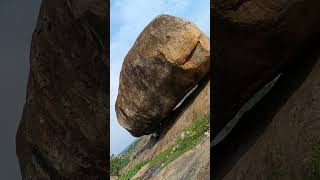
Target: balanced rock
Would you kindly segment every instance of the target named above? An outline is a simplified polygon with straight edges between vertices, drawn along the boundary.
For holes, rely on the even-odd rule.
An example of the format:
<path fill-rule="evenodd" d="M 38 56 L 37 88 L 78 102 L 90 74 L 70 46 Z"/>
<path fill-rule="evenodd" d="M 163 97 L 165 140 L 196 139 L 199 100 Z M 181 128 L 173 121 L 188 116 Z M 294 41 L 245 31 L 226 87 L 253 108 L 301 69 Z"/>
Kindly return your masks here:
<path fill-rule="evenodd" d="M 108 139 L 109 109 L 108 105 L 109 101 L 107 75 L 108 64 L 106 44 L 106 14 L 106 2 L 102 0 L 81 1 L 58 0 L 60 1 L 43 1 L 41 7 L 36 28 L 33 34 L 30 56 L 30 71 L 28 83 L 26 101 L 16 137 L 16 150 L 21 169 L 22 179 L 104 179 L 108 176 L 107 169 L 108 154 L 107 149 Z M 99 11 L 95 8 L 97 3 L 102 7 Z"/>
<path fill-rule="evenodd" d="M 121 69 L 118 96 L 116 102 L 116 111 L 118 122 L 134 136 L 139 136 L 149 134 L 155 131 L 164 117 L 170 113 L 184 96 L 209 72 L 210 66 L 210 45 L 208 37 L 194 24 L 188 21 L 173 16 L 165 15 L 160 15 L 153 20 L 143 31 L 139 36 L 125 58 Z"/>
<path fill-rule="evenodd" d="M 213 115 L 215 119 L 213 133 L 217 133 L 236 113 L 247 100 L 256 92 L 280 73 L 284 72 L 284 68 L 288 68 L 290 63 L 299 55 L 320 30 L 320 14 L 318 13 L 320 6 L 320 1 L 316 0 L 252 0 L 248 1 L 242 0 L 217 0 L 214 5 L 214 41 L 215 45 L 214 52 L 215 60 L 213 72 L 214 84 L 213 97 L 214 111 Z"/>

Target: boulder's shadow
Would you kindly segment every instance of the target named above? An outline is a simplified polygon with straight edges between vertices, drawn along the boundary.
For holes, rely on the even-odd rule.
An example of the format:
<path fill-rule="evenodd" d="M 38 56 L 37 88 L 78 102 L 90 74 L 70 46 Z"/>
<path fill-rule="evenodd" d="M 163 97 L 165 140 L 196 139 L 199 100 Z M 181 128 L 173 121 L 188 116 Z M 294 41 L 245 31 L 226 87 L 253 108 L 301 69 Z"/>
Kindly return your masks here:
<path fill-rule="evenodd" d="M 213 179 L 222 179 L 232 168 L 241 157 L 245 153 L 249 150 L 251 146 L 255 144 L 256 141 L 264 132 L 274 116 L 291 95 L 300 87 L 308 75 L 311 71 L 313 66 L 318 59 L 319 51 L 316 40 L 312 40 L 290 64 L 283 68 L 282 72 L 283 74 L 270 92 L 248 112 L 240 119 L 238 123 L 226 138 L 212 149 L 211 153 L 213 153 L 213 168 L 211 168 L 211 172 Z M 214 120 L 213 125 L 214 127 Z"/>
<path fill-rule="evenodd" d="M 169 113 L 166 117 L 162 119 L 161 124 L 155 133 L 159 136 L 157 137 L 150 136 L 149 140 L 146 144 L 144 148 L 145 149 L 150 149 L 159 141 L 165 137 L 167 133 L 175 123 L 177 119 L 179 119 L 184 111 L 193 103 L 196 98 L 205 87 L 209 81 L 210 79 L 210 75 L 208 74 L 198 83 L 198 87 L 185 99 L 181 105 Z"/>

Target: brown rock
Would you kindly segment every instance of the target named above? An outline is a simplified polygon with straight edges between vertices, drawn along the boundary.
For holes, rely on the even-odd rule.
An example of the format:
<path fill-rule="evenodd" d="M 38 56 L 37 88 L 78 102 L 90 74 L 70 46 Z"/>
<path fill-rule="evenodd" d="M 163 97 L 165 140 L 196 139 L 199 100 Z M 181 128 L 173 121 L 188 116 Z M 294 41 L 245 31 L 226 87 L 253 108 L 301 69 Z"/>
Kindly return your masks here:
<path fill-rule="evenodd" d="M 272 79 L 288 65 L 292 59 L 296 57 L 315 35 L 319 32 L 320 26 L 319 17 L 320 1 L 316 0 L 271 0 L 267 1 L 263 0 L 253 0 L 249 1 L 241 0 L 218 0 L 214 5 L 215 18 L 214 21 L 214 36 L 215 50 L 214 55 L 216 60 L 214 66 L 214 76 L 215 87 L 213 93 L 215 112 L 213 113 L 215 121 L 215 125 L 213 131 L 215 133 L 229 121 L 246 101 L 266 83 Z"/>
<path fill-rule="evenodd" d="M 183 129 L 196 120 L 194 117 L 196 112 L 199 117 L 204 116 L 210 112 L 210 80 L 200 85 L 200 87 L 194 93 L 191 97 L 189 97 L 177 112 L 177 117 L 173 116 L 172 122 L 167 125 L 160 134 L 159 140 L 151 147 L 147 145 L 150 141 L 150 135 L 142 137 L 136 149 L 139 153 L 136 154 L 136 158 L 128 164 L 126 168 L 124 168 L 122 172 L 126 172 L 130 168 L 142 161 L 148 161 L 155 157 L 162 152 L 174 144 L 178 134 L 180 134 Z M 206 146 L 205 148 L 210 148 Z"/>
<path fill-rule="evenodd" d="M 36 29 L 33 34 L 30 58 L 30 71 L 27 91 L 27 95 L 22 118 L 16 135 L 17 153 L 23 179 L 102 179 L 107 177 L 107 145 L 109 137 L 107 135 L 108 123 L 108 110 L 109 95 L 107 94 L 108 84 L 106 79 L 108 59 L 106 59 L 106 26 L 106 2 L 101 0 L 85 1 L 72 1 L 62 0 L 60 1 L 43 1 L 37 23 Z M 103 8 L 96 12 L 96 4 Z"/>
<path fill-rule="evenodd" d="M 203 33 L 192 23 L 179 18 L 167 15 L 162 15 L 155 18 L 143 31 L 139 36 L 125 58 L 120 75 L 119 93 L 116 102 L 116 112 L 119 123 L 130 132 L 133 136 L 140 136 L 152 133 L 159 126 L 161 119 L 171 112 L 178 103 L 187 93 L 192 88 L 209 72 L 210 61 L 209 56 L 210 45 L 208 37 Z"/>

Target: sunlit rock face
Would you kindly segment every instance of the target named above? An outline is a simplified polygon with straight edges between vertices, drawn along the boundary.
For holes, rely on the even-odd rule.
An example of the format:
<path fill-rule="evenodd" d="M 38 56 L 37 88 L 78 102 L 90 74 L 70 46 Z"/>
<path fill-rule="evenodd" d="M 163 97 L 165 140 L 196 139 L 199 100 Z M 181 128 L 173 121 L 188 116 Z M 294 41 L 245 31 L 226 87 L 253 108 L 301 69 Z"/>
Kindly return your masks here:
<path fill-rule="evenodd" d="M 26 101 L 16 138 L 17 152 L 23 179 L 102 179 L 107 177 L 107 146 L 109 138 L 107 134 L 109 119 L 109 101 L 107 75 L 108 64 L 106 44 L 107 22 L 106 1 L 72 1 L 62 0 L 58 1 L 44 0 L 41 6 L 36 28 L 33 34 L 30 56 L 30 71 L 28 83 Z"/>
<path fill-rule="evenodd" d="M 162 118 L 169 114 L 186 94 L 192 88 L 209 72 L 210 60 L 210 45 L 208 37 L 191 22 L 175 17 L 167 15 L 160 15 L 153 20 L 143 31 L 139 36 L 133 46 L 129 51 L 124 60 L 120 74 L 119 91 L 116 103 L 116 110 L 117 118 L 121 126 L 125 128 L 134 136 L 140 136 L 152 133 L 158 128 Z"/>
<path fill-rule="evenodd" d="M 213 99 L 215 125 L 214 134 L 230 120 L 231 120 L 244 103 L 256 92 L 268 82 L 277 76 L 285 68 L 289 66 L 291 61 L 295 59 L 302 52 L 304 47 L 308 44 L 319 31 L 320 23 L 318 20 L 320 16 L 318 12 L 320 7 L 320 1 L 314 0 L 271 0 L 267 1 L 263 0 L 253 0 L 249 1 L 235 0 L 217 0 L 214 9 L 214 24 L 213 28 L 215 48 L 213 53 L 215 58 L 213 73 L 214 84 Z M 296 22 L 303 22 L 303 26 L 302 24 Z"/>

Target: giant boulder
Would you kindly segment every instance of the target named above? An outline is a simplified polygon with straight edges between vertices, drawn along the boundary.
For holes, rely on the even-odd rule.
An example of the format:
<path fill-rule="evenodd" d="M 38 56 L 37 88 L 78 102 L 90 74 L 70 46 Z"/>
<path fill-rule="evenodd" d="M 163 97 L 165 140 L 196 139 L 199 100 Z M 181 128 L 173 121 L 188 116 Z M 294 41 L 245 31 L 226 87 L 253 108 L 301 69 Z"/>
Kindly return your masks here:
<path fill-rule="evenodd" d="M 106 54 L 106 30 L 108 29 L 106 19 L 106 2 L 102 0 L 81 1 L 61 0 L 57 1 L 43 0 L 36 28 L 33 34 L 30 56 L 30 71 L 28 83 L 26 101 L 16 137 L 16 150 L 21 169 L 22 179 L 102 179 L 107 177 L 108 141 L 109 98 L 107 77 L 108 61 Z"/>
<path fill-rule="evenodd" d="M 253 94 L 265 84 L 287 68 L 294 59 L 296 59 L 313 37 L 318 34 L 320 27 L 319 15 L 320 1 L 316 0 L 252 0 L 248 1 L 242 0 L 217 0 L 214 5 L 214 42 L 215 46 L 214 51 L 215 60 L 213 72 L 214 84 L 213 97 L 214 111 L 213 115 L 215 119 L 213 133 L 217 133 L 236 113 Z"/>
<path fill-rule="evenodd" d="M 125 58 L 121 69 L 118 96 L 116 102 L 116 112 L 119 123 L 133 135 L 138 136 L 149 134 L 155 131 L 164 117 L 170 113 L 184 96 L 209 72 L 210 60 L 210 45 L 208 37 L 192 23 L 177 17 L 166 15 L 160 15 L 153 20 L 143 31 L 139 36 Z"/>

